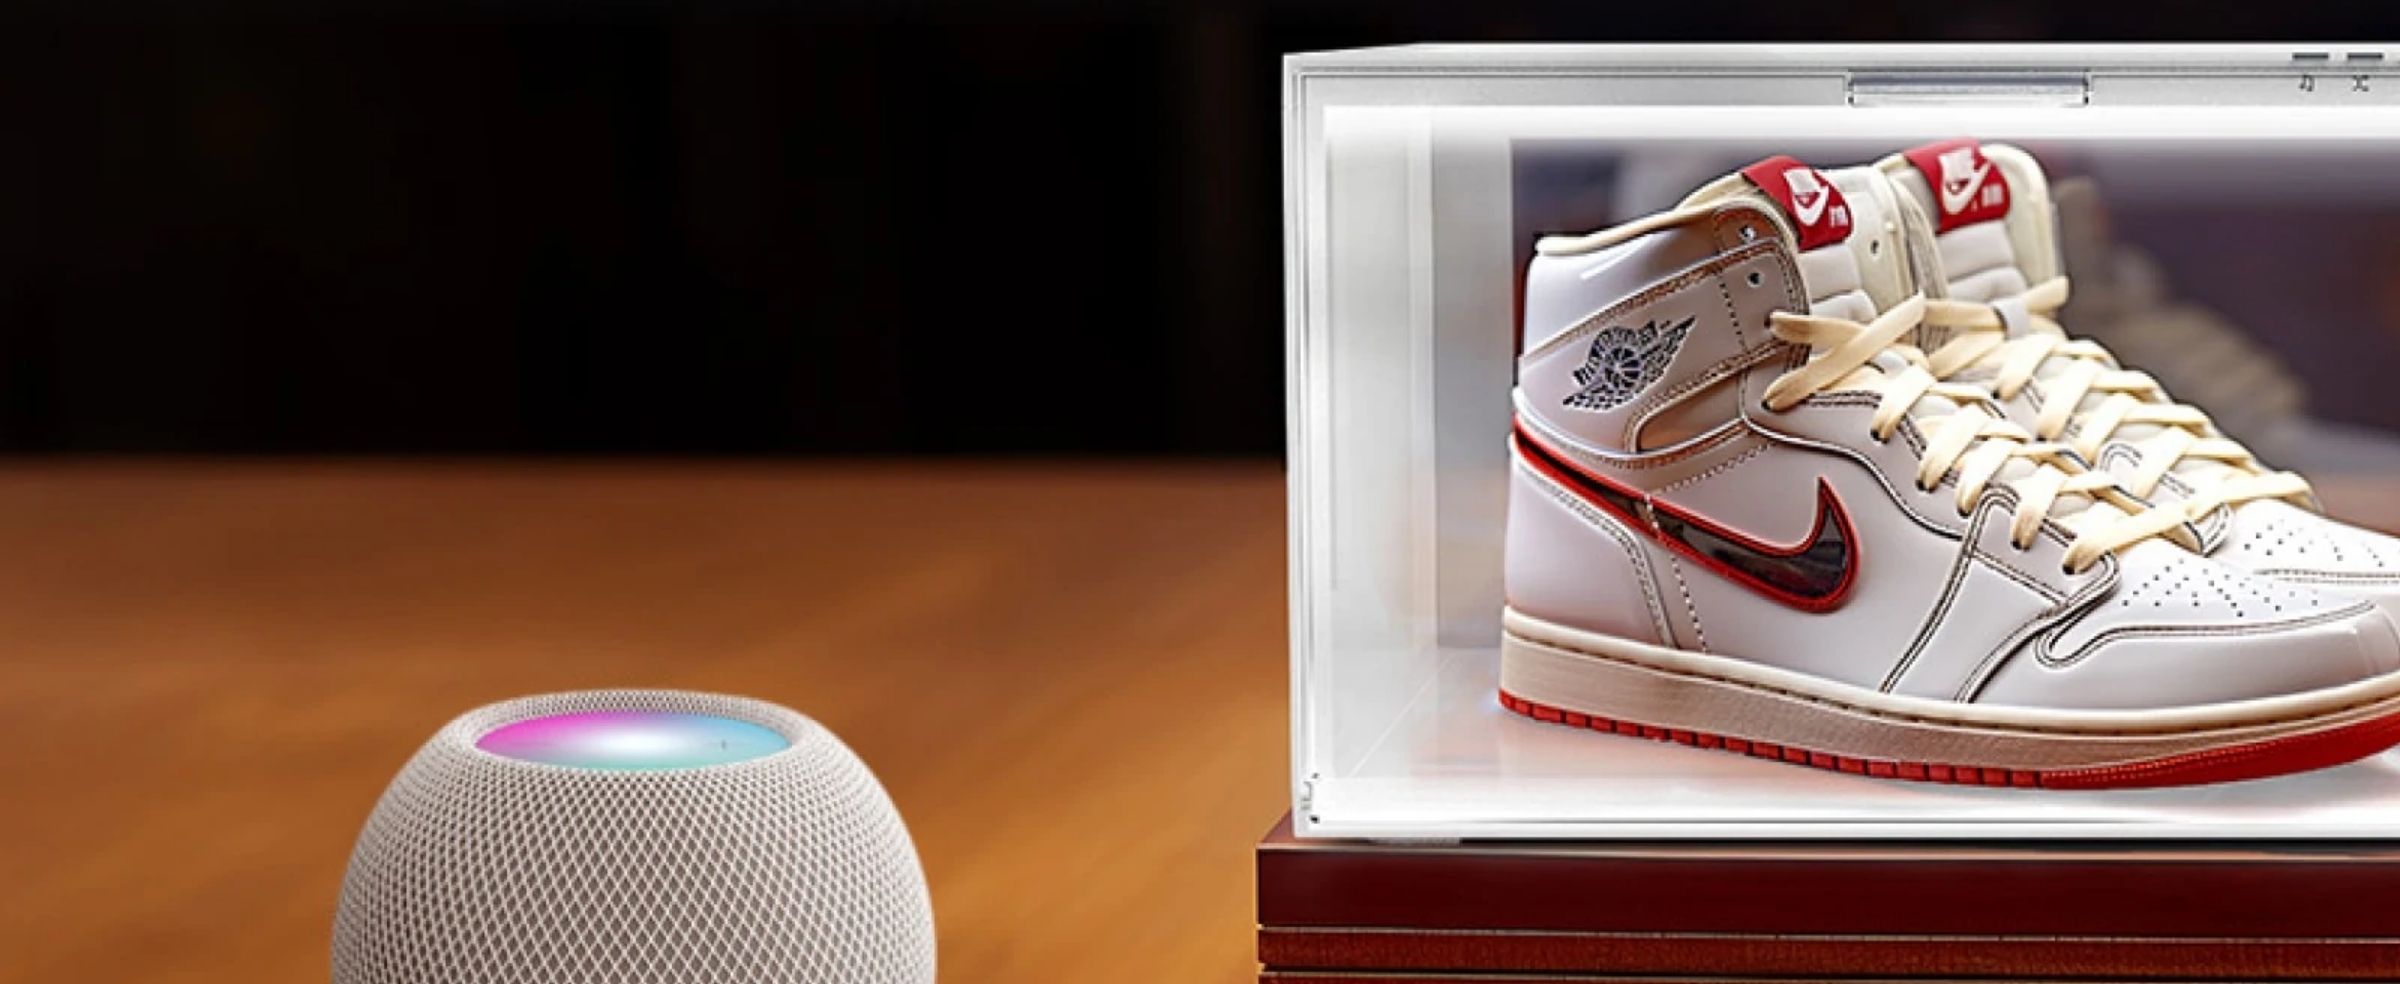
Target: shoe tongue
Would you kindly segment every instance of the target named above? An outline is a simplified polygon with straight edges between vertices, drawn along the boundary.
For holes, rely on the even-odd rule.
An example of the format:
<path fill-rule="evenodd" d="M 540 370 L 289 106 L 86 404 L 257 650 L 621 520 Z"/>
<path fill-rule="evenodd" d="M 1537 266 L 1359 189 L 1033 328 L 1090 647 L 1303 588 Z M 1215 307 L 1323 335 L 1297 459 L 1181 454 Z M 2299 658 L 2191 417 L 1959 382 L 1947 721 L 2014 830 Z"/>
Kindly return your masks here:
<path fill-rule="evenodd" d="M 2026 152 L 2012 145 L 1957 139 L 1919 146 L 1892 156 L 1877 164 L 1932 224 L 1934 278 L 1943 279 L 1942 297 L 1979 302 L 2007 300 L 2063 272 L 2050 185 L 2040 165 Z M 2224 464 L 2203 459 L 2185 459 L 2171 471 L 2193 481 L 2219 480 L 2239 471 Z M 2151 424 L 2124 424 L 2111 436 L 2140 445 L 2158 438 L 2165 428 Z M 2050 379 L 2065 370 L 2070 360 L 2054 357 L 2035 370 L 2035 379 Z M 2016 319 L 2007 330 L 2013 338 L 2031 329 L 2028 319 Z M 2087 394 L 2079 411 L 2095 408 L 2105 397 Z M 1920 337 L 1927 350 L 1938 348 L 1943 338 Z M 1981 374 L 1971 371 L 1955 378 L 1973 382 Z"/>
<path fill-rule="evenodd" d="M 1959 139 L 1918 146 L 1885 159 L 1879 166 L 1932 222 L 1934 258 L 1944 280 L 1942 295 L 1966 301 L 1992 301 L 2016 296 L 2060 273 L 2048 182 L 2038 163 L 2028 153 L 2010 145 Z"/>
<path fill-rule="evenodd" d="M 1775 156 L 1759 161 L 1702 188 L 1685 198 L 1682 207 L 1739 201 L 1750 203 L 1774 215 L 1797 263 L 1812 312 L 1866 322 L 1915 291 L 1905 263 L 1896 212 L 1896 194 L 1873 168 L 1854 168 L 1822 172 L 1787 156 Z"/>
<path fill-rule="evenodd" d="M 1916 275 L 1908 260 L 1906 229 L 1912 220 L 1900 198 L 1907 193 L 1882 166 L 1861 166 L 1822 173 L 1788 157 L 1770 157 L 1699 189 L 1683 201 L 1682 207 L 1741 200 L 1770 207 L 1796 256 L 1812 312 L 1865 322 L 1916 293 Z M 2077 493 L 2055 499 L 2050 514 L 2074 527 L 2124 515 L 2114 507 Z M 1986 413 L 1986 407 L 1961 404 L 1929 391 L 1909 409 L 1919 421 L 1954 413 Z M 2006 464 L 1994 478 L 2004 483 L 2019 481 L 2047 467 L 2019 458 Z M 1896 375 L 1909 370 L 1911 362 L 1896 348 L 1879 353 L 1871 363 L 1884 374 Z"/>
<path fill-rule="evenodd" d="M 1900 194 L 1884 173 L 1872 165 L 1819 172 L 1787 156 L 1764 159 L 1698 190 L 1684 200 L 1682 207 L 1741 200 L 1764 207 L 1777 218 L 1796 257 L 1812 313 L 1866 322 L 1916 293 L 1915 275 L 1908 262 Z M 1961 405 L 1949 399 L 1929 392 L 1910 409 L 1922 418 L 1959 411 Z M 1912 363 L 1898 349 L 1886 349 L 1870 363 L 1886 376 L 1904 373 Z"/>

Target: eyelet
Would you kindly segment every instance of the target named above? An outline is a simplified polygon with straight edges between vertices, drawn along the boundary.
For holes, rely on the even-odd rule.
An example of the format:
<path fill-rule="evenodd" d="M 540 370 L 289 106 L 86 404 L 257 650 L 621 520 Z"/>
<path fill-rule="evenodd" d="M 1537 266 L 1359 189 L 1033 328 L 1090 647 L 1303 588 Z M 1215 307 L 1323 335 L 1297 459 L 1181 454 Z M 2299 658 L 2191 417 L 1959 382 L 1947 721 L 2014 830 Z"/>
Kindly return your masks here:
<path fill-rule="evenodd" d="M 2060 568 L 2063 575 L 2070 576 L 2077 576 L 2081 573 L 2073 569 L 2063 561 Z"/>
<path fill-rule="evenodd" d="M 1748 274 L 1746 279 L 1749 286 L 1754 287 L 1762 286 L 1763 278 L 1761 273 L 1757 271 L 1753 271 Z"/>
<path fill-rule="evenodd" d="M 1870 240 L 1869 245 L 1870 255 L 1880 255 L 1880 240 Z"/>

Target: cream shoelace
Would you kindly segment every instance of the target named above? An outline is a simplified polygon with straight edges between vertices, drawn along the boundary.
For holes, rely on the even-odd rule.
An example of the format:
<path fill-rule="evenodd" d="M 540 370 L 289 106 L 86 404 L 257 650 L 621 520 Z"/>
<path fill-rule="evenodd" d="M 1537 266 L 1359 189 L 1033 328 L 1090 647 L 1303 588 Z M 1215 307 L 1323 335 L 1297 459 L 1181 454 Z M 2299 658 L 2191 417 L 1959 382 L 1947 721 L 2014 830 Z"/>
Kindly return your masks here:
<path fill-rule="evenodd" d="M 2060 496 L 2085 495 L 2094 505 L 2058 519 L 2074 535 L 2063 561 L 2070 574 L 2082 572 L 2107 554 L 2162 534 L 2194 550 L 2181 510 L 2151 508 L 2124 491 L 2109 473 L 2086 469 L 2064 445 L 2040 441 L 1990 408 L 1988 394 L 1979 387 L 1938 381 L 1922 353 L 1898 342 L 1924 320 L 1930 302 L 1917 294 L 1865 324 L 1838 317 L 1775 312 L 1770 325 L 1777 338 L 1819 350 L 1809 362 L 1774 379 L 1764 398 L 1769 410 L 1785 411 L 1814 393 L 1830 390 L 1864 390 L 1881 394 L 1870 425 L 1875 440 L 1886 441 L 1923 398 L 1933 395 L 1957 406 L 1952 412 L 1917 416 L 1926 444 L 1915 480 L 1920 491 L 1931 491 L 1956 469 L 1958 514 L 1967 516 L 1986 487 L 1998 478 L 2019 496 L 2010 527 L 2012 544 L 2028 549 Z M 1873 360 L 1889 350 L 1908 362 L 1899 373 L 1888 372 Z M 2001 478 L 2002 470 L 2018 460 L 2032 466 L 2011 478 Z"/>
<path fill-rule="evenodd" d="M 1993 389 L 2002 400 L 2014 398 L 2053 356 L 2071 361 L 2059 372 L 2042 381 L 2044 400 L 2032 432 L 2040 440 L 2057 441 L 2073 425 L 2075 431 L 2068 446 L 2087 461 L 2097 462 L 2099 451 L 2123 425 L 2156 424 L 2160 432 L 2141 441 L 2142 460 L 2121 482 L 2135 496 L 2151 497 L 2162 478 L 2184 461 L 2214 461 L 2237 473 L 2216 481 L 2201 482 L 2183 506 L 2185 516 L 2196 520 L 2219 508 L 2257 499 L 2285 499 L 2312 509 L 2310 485 L 2293 472 L 2266 470 L 2243 445 L 2221 435 L 2207 415 L 2197 408 L 2172 401 L 2148 373 L 2118 368 L 2109 351 L 2094 341 L 2069 338 L 2054 317 L 2069 297 L 2068 280 L 2063 276 L 2044 281 L 2021 296 L 2032 332 L 2011 340 L 1998 308 L 1983 303 L 1936 299 L 1926 302 L 1925 324 L 1963 331 L 1926 358 L 1933 376 L 1946 380 L 1973 367 L 1993 370 Z M 2086 412 L 2080 409 L 2092 393 L 2103 397 Z"/>

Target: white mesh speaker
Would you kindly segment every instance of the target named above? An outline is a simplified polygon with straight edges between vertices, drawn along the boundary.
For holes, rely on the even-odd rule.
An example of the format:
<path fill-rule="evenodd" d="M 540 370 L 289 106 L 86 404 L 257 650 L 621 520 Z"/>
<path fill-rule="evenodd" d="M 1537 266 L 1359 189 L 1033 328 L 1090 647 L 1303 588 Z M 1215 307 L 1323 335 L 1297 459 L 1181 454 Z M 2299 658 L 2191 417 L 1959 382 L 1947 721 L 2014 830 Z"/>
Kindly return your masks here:
<path fill-rule="evenodd" d="M 335 984 L 763 984 L 770 982 L 933 982 L 935 975 L 933 923 L 922 872 L 907 831 L 883 788 L 851 750 L 811 718 L 751 699 L 672 691 L 597 691 L 531 697 L 488 706 L 455 719 L 422 748 L 387 789 L 356 843 L 341 895 L 331 952 Z"/>

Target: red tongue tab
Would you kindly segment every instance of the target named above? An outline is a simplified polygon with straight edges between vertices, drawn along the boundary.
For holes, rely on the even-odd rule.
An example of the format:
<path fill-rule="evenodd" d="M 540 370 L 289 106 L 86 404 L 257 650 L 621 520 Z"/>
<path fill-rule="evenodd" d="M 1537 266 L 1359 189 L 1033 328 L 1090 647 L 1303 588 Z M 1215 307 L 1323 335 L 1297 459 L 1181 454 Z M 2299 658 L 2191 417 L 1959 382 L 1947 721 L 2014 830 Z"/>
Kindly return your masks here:
<path fill-rule="evenodd" d="M 1773 199 L 1793 222 L 1797 231 L 1798 249 L 1805 251 L 1844 241 L 1851 231 L 1851 214 L 1840 191 L 1819 172 L 1788 156 L 1769 157 L 1744 169 L 1740 173 Z"/>
<path fill-rule="evenodd" d="M 1983 155 L 1977 142 L 1970 139 L 1956 139 L 1917 147 L 1903 152 L 1906 159 L 1917 169 L 1934 192 L 1938 232 L 1946 232 L 1962 226 L 2004 217 L 2010 207 L 2010 193 L 2005 177 Z"/>

